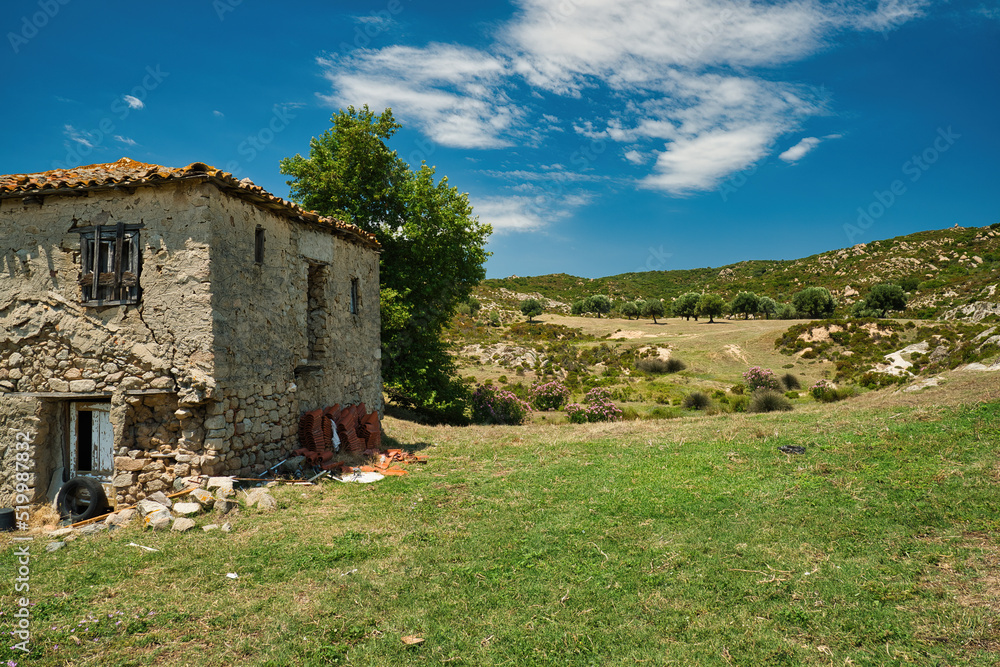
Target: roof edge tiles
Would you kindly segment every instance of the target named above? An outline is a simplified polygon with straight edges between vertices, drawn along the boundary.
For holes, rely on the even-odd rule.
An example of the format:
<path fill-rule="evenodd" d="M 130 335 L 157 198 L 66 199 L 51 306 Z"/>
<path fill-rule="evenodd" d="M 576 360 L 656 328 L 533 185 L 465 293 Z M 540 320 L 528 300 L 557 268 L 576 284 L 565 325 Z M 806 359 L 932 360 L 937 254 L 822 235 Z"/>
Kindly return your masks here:
<path fill-rule="evenodd" d="M 328 229 L 338 236 L 376 250 L 381 249 L 374 235 L 348 223 L 307 210 L 294 203 L 271 194 L 248 179 L 238 180 L 233 175 L 201 162 L 195 162 L 183 168 L 172 168 L 140 162 L 124 157 L 117 161 L 29 174 L 0 175 L 0 199 L 7 199 L 78 193 L 89 191 L 144 186 L 157 186 L 169 181 L 202 180 L 212 183 L 222 191 L 286 218 Z"/>

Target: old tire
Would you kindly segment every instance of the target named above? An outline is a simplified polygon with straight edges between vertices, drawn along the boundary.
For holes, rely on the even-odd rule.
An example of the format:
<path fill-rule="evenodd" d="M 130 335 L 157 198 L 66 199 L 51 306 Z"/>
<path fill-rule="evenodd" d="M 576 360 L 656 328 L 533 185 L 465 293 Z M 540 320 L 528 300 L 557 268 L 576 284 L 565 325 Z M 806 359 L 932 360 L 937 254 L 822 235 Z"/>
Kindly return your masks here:
<path fill-rule="evenodd" d="M 76 477 L 65 483 L 60 490 L 57 499 L 57 506 L 61 515 L 68 518 L 74 523 L 92 518 L 99 515 L 107 506 L 107 497 L 101 484 L 96 480 L 84 477 Z"/>

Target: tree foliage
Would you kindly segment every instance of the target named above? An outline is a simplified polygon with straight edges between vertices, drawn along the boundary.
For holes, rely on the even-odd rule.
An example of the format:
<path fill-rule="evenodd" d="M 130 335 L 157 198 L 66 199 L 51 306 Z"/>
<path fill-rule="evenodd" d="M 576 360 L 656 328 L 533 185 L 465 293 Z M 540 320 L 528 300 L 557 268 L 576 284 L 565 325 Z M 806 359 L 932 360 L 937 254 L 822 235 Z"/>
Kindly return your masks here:
<path fill-rule="evenodd" d="M 796 311 L 811 318 L 818 318 L 832 315 L 836 306 L 836 302 L 827 288 L 823 287 L 808 287 L 798 292 L 793 296 L 792 303 Z"/>
<path fill-rule="evenodd" d="M 733 314 L 743 314 L 744 319 L 748 319 L 749 315 L 757 313 L 760 309 L 760 298 L 752 292 L 740 291 L 733 299 L 730 305 L 730 309 Z"/>
<path fill-rule="evenodd" d="M 664 305 L 659 299 L 652 299 L 644 304 L 644 307 L 642 313 L 643 316 L 652 318 L 655 324 L 658 317 L 662 318 L 665 313 Z"/>
<path fill-rule="evenodd" d="M 529 322 L 531 322 L 534 316 L 542 315 L 543 311 L 543 304 L 537 299 L 529 298 L 523 300 L 520 304 L 520 309 L 523 315 L 528 317 Z"/>
<path fill-rule="evenodd" d="M 866 297 L 864 302 L 869 310 L 879 312 L 878 317 L 885 317 L 888 311 L 901 311 L 906 308 L 907 300 L 905 295 L 901 286 L 889 283 L 884 283 L 873 286 Z"/>
<path fill-rule="evenodd" d="M 703 294 L 699 299 L 697 303 L 697 311 L 699 315 L 705 316 L 709 316 L 709 323 L 714 323 L 714 317 L 722 315 L 725 309 L 726 303 L 722 296 L 715 294 Z"/>
<path fill-rule="evenodd" d="M 467 300 L 473 287 L 485 277 L 486 241 L 492 229 L 475 218 L 467 196 L 448 184 L 446 176 L 436 181 L 434 170 L 423 163 L 416 173 L 384 143 L 400 128 L 389 108 L 377 115 L 366 107 L 338 111 L 331 119 L 332 127 L 310 141 L 309 157 L 298 155 L 281 160 L 281 173 L 291 176 L 290 197 L 307 209 L 344 220 L 374 234 L 382 247 L 380 266 L 382 306 L 382 371 L 385 388 L 390 397 L 451 420 L 462 420 L 468 393 L 457 377 L 455 367 L 439 335 L 458 304 Z"/>
<path fill-rule="evenodd" d="M 590 297 L 585 300 L 585 311 L 597 314 L 598 318 L 611 311 L 611 301 L 607 296 L 598 294 Z"/>
<path fill-rule="evenodd" d="M 701 295 L 695 292 L 689 292 L 677 298 L 673 305 L 673 314 L 678 317 L 684 317 L 687 321 L 693 316 L 697 321 L 698 315 L 697 306 Z"/>
<path fill-rule="evenodd" d="M 627 301 L 622 303 L 619 309 L 620 313 L 626 316 L 629 320 L 633 317 L 639 317 L 640 312 L 635 302 Z"/>
<path fill-rule="evenodd" d="M 763 312 L 768 320 L 771 315 L 777 312 L 779 308 L 779 304 L 773 299 L 767 296 L 760 296 L 758 306 L 759 312 Z"/>

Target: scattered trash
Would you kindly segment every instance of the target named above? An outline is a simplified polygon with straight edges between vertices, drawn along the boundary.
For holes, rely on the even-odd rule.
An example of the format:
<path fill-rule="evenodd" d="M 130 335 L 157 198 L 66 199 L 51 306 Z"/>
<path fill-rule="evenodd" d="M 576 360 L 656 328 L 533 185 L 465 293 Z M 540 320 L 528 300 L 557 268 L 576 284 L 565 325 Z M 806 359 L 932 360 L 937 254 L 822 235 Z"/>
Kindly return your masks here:
<path fill-rule="evenodd" d="M 342 573 L 340 576 L 342 577 L 350 575 L 355 573 L 359 570 L 356 568 L 346 572 Z"/>
<path fill-rule="evenodd" d="M 374 472 L 355 472 L 339 477 L 335 477 L 338 481 L 345 482 L 370 483 L 384 479 L 384 475 Z"/>
<path fill-rule="evenodd" d="M 160 550 L 153 548 L 137 544 L 133 542 L 129 542 L 128 546 L 133 546 L 151 552 L 157 552 Z"/>
<path fill-rule="evenodd" d="M 787 454 L 805 454 L 805 447 L 799 446 L 788 445 L 784 445 L 777 448 Z"/>
<path fill-rule="evenodd" d="M 415 645 L 423 643 L 425 639 L 421 637 L 411 635 L 409 636 L 405 636 L 401 638 L 402 642 L 407 645 Z"/>
<path fill-rule="evenodd" d="M 227 578 L 234 579 L 234 580 L 239 579 L 239 578 L 238 574 L 234 573 L 227 573 L 226 576 Z"/>

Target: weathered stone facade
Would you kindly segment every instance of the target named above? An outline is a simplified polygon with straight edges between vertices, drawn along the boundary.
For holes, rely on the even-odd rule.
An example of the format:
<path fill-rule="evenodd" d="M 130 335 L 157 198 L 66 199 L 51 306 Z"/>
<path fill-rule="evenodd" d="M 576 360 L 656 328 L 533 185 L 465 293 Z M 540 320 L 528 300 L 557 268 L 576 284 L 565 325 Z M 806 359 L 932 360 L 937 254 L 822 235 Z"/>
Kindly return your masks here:
<path fill-rule="evenodd" d="M 306 212 L 249 184 L 200 164 L 175 170 L 125 161 L 91 167 L 107 177 L 103 183 L 88 173 L 53 187 L 52 173 L 0 178 L 0 296 L 0 505 L 9 504 L 14 466 L 9 463 L 17 433 L 26 433 L 31 445 L 34 497 L 40 500 L 56 468 L 98 467 L 117 502 L 133 502 L 170 485 L 175 477 L 202 473 L 247 475 L 275 463 L 296 445 L 299 412 L 330 404 L 360 402 L 381 410 L 377 243 L 361 230 Z M 136 268 L 137 302 L 108 305 L 83 301 L 90 279 L 81 266 L 83 234 L 99 225 L 98 236 L 118 226 L 118 241 L 106 241 L 108 265 L 122 253 L 122 224 L 135 228 L 139 265 L 106 272 L 95 268 L 93 285 L 111 283 Z M 95 434 L 104 412 L 113 432 L 113 463 L 99 464 Z"/>

